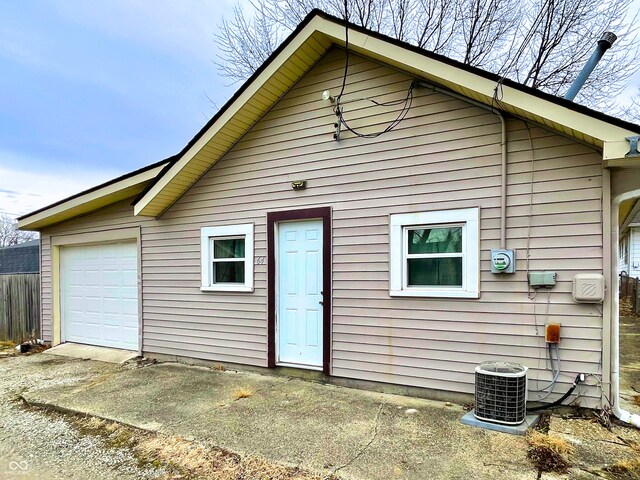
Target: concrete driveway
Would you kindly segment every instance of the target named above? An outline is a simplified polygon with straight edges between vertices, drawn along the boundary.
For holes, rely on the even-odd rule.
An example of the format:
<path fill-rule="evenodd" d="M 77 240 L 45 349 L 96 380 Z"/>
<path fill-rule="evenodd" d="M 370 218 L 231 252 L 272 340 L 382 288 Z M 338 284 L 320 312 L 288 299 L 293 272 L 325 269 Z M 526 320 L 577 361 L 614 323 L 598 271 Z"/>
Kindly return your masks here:
<path fill-rule="evenodd" d="M 345 479 L 448 479 L 497 478 L 531 479 L 540 478 L 527 458 L 527 442 L 522 438 L 461 425 L 458 420 L 464 413 L 461 406 L 407 397 L 375 393 L 293 379 L 248 373 L 224 372 L 169 363 L 140 366 L 135 364 L 111 365 L 87 361 L 86 375 L 66 382 L 30 386 L 20 394 L 29 404 L 88 414 L 168 435 L 207 442 L 240 455 L 257 455 L 275 462 L 298 466 L 325 475 L 333 473 Z M 45 370 L 49 378 L 64 373 L 66 363 L 80 361 L 61 359 L 52 362 L 43 355 L 33 357 L 5 359 L 19 375 L 28 375 Z M 595 435 L 595 448 L 603 445 Z"/>

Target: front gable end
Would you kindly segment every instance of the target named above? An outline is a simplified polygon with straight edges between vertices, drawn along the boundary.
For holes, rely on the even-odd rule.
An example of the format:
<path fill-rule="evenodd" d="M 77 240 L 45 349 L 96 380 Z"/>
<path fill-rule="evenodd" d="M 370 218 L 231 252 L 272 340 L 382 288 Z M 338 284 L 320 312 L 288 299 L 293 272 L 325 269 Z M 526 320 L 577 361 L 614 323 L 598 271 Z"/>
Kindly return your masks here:
<path fill-rule="evenodd" d="M 607 116 L 565 100 L 513 82 L 484 71 L 477 69 L 350 24 L 349 29 L 349 49 L 352 59 L 357 54 L 407 74 L 410 82 L 416 80 L 429 83 L 516 117 L 527 120 L 591 146 L 602 152 L 602 157 L 605 166 L 632 164 L 634 159 L 624 158 L 629 146 L 625 138 L 638 133 L 640 127 Z M 177 157 L 176 161 L 137 199 L 134 214 L 158 217 L 172 205 L 259 120 L 277 104 L 283 97 L 332 46 L 345 47 L 345 27 L 342 21 L 318 11 L 314 11 L 208 124 Z M 395 119 L 391 114 L 389 118 L 382 116 L 371 121 L 383 123 Z M 355 91 L 353 85 L 347 85 L 347 91 Z M 319 91 L 327 90 L 328 84 Z M 496 99 L 496 88 L 500 92 Z"/>

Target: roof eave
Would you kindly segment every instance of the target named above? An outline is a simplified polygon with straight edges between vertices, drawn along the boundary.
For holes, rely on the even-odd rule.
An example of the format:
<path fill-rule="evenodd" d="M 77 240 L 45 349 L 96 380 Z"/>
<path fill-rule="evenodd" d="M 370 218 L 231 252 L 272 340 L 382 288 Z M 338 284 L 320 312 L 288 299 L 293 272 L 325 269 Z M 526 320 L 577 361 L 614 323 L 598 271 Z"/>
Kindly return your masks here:
<path fill-rule="evenodd" d="M 223 137 L 228 145 L 223 145 L 223 150 L 218 159 L 266 113 L 306 71 L 301 71 L 297 78 L 292 79 L 280 96 L 274 99 L 271 104 L 265 105 L 260 114 L 254 114 L 253 122 L 232 141 L 228 140 L 229 135 L 220 130 L 246 105 L 252 101 L 263 85 L 278 73 L 287 60 L 296 55 L 305 54 L 310 66 L 322 57 L 330 45 L 321 33 L 321 24 L 327 21 L 320 16 L 310 15 L 254 74 L 189 143 L 159 178 L 134 203 L 134 214 L 139 215 L 157 217 L 162 213 L 181 196 L 167 196 L 168 200 L 163 198 L 163 191 L 180 172 L 185 168 L 198 152 L 218 134 Z M 188 180 L 189 188 L 199 177 Z M 306 42 L 314 44 L 304 52 Z M 214 162 L 203 170 L 208 170 Z M 326 42 L 326 47 L 319 45 Z"/>
<path fill-rule="evenodd" d="M 349 31 L 349 45 L 354 52 L 408 72 L 470 98 L 498 108 L 517 117 L 524 118 L 593 146 L 603 152 L 604 166 L 627 164 L 638 161 L 624 156 L 629 147 L 624 137 L 640 133 L 640 127 L 605 115 L 565 100 L 507 80 L 502 82 L 500 100 L 493 99 L 499 76 L 417 48 L 351 24 Z M 158 217 L 195 183 L 232 145 L 215 143 L 216 135 L 269 79 L 295 54 L 314 36 L 320 36 L 331 44 L 344 46 L 345 31 L 343 21 L 314 10 L 264 65 L 241 88 L 223 108 L 196 136 L 177 158 L 134 204 L 134 214 Z M 222 153 L 209 157 L 209 163 L 187 175 L 183 171 L 204 146 L 213 146 Z M 255 121 L 247 127 L 243 134 L 260 118 L 256 117 Z M 293 79 L 290 86 L 301 77 L 303 73 L 297 79 Z"/>
<path fill-rule="evenodd" d="M 153 180 L 157 177 L 167 163 L 165 161 L 150 168 L 145 168 L 88 190 L 21 217 L 18 220 L 18 229 L 23 230 L 39 231 L 44 228 L 99 209 L 114 203 L 137 195 Z"/>

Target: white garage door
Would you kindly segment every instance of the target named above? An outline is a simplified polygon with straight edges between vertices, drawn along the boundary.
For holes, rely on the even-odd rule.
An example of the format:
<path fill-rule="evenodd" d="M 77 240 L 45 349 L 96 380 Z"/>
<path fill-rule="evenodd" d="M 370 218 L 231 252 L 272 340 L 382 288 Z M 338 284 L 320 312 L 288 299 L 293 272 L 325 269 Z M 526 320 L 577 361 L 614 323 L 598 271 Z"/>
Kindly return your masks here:
<path fill-rule="evenodd" d="M 62 336 L 63 341 L 134 350 L 138 350 L 139 321 L 138 316 L 137 257 L 137 244 L 133 242 L 64 247 L 61 248 L 61 290 Z"/>

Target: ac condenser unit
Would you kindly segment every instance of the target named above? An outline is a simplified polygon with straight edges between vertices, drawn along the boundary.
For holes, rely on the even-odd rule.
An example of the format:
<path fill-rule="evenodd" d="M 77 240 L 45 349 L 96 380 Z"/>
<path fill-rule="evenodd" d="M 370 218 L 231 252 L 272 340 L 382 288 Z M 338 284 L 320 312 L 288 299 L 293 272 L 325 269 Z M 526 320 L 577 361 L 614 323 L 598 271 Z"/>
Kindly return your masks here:
<path fill-rule="evenodd" d="M 527 386 L 527 367 L 514 363 L 490 361 L 482 363 L 475 368 L 475 408 L 474 415 L 477 419 L 497 423 L 515 425 L 520 424 L 525 420 L 526 414 Z"/>

